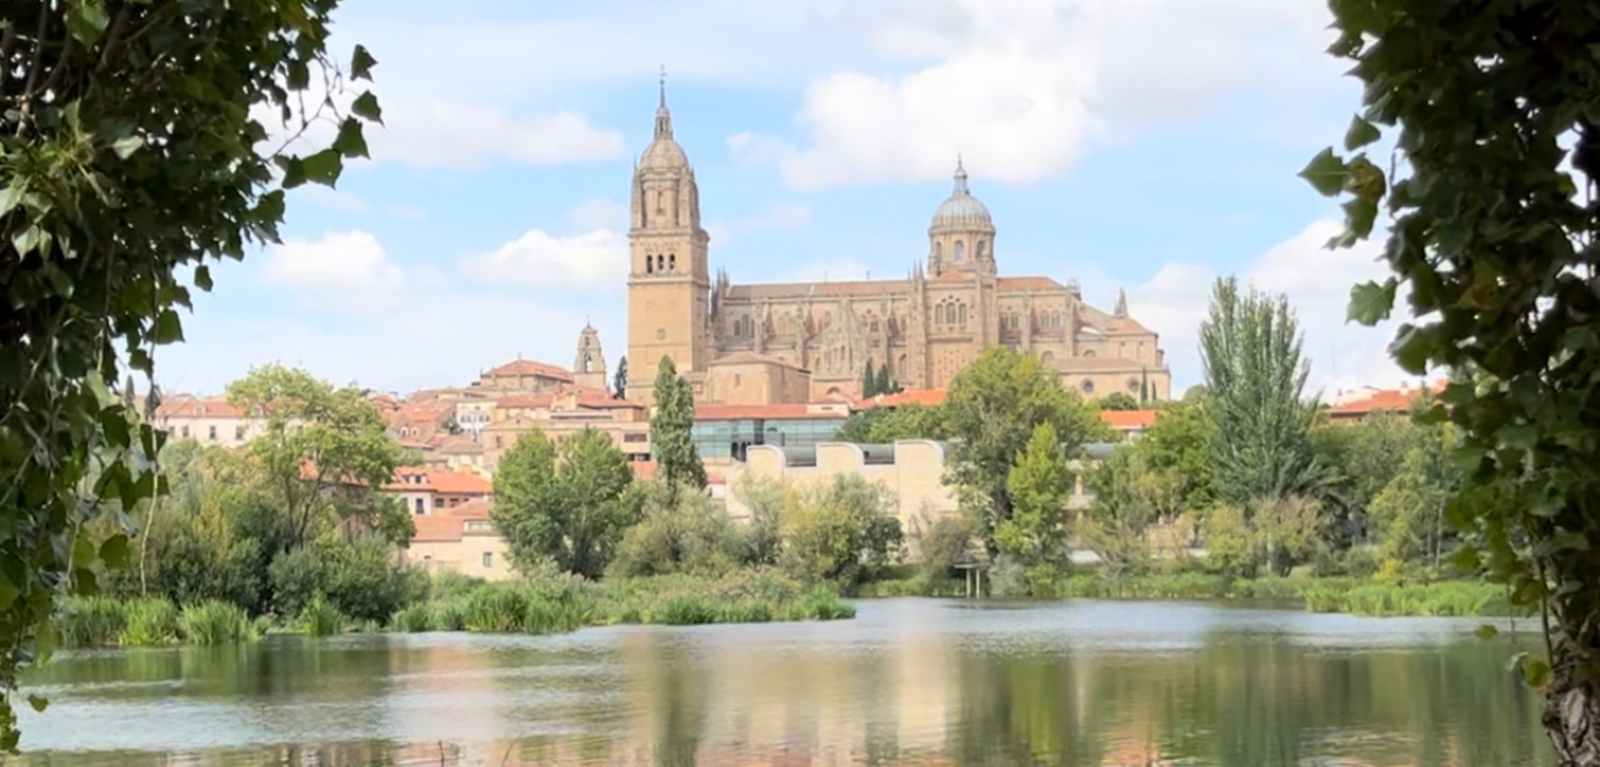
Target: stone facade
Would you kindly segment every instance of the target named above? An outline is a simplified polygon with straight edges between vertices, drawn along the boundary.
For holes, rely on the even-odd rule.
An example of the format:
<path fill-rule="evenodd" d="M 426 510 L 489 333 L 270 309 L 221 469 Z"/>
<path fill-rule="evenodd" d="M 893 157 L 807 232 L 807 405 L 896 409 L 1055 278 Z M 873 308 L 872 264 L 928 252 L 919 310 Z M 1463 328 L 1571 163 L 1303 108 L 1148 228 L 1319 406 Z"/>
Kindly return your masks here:
<path fill-rule="evenodd" d="M 801 399 L 767 400 L 777 402 L 859 397 L 864 367 L 887 364 L 894 382 L 908 389 L 941 389 L 987 346 L 1001 344 L 1036 355 L 1063 375 L 1064 384 L 1093 398 L 1120 391 L 1141 399 L 1170 399 L 1170 374 L 1156 335 L 1128 315 L 1125 298 L 1110 313 L 1084 303 L 1077 282 L 1062 284 L 1049 277 L 1001 277 L 997 269 L 996 228 L 987 208 L 969 191 L 967 173 L 958 161 L 952 194 L 938 207 L 928 231 L 929 251 L 904 279 L 780 284 L 734 285 L 723 272 L 713 282 L 709 265 L 709 237 L 702 227 L 698 188 L 688 157 L 674 139 L 672 120 L 663 95 L 656 116 L 654 140 L 637 161 L 631 195 L 628 349 L 628 399 L 648 404 L 659 360 L 669 355 L 703 402 L 721 401 L 715 385 L 730 380 L 712 373 L 720 361 L 753 355 L 777 359 L 809 374 L 808 390 Z M 767 386 L 771 397 L 799 397 L 789 386 Z M 744 401 L 749 389 L 742 384 L 724 390 Z M 776 375 L 782 368 L 770 365 L 762 375 Z"/>

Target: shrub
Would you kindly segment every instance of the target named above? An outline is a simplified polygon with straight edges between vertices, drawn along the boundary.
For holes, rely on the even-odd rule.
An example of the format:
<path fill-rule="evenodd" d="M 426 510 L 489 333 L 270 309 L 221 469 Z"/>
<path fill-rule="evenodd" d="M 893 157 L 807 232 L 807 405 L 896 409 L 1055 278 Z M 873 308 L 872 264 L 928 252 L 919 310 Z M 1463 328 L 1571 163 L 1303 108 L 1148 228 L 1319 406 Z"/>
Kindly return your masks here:
<path fill-rule="evenodd" d="M 434 607 L 425 603 L 414 603 L 398 611 L 390 620 L 390 626 L 392 630 L 404 633 L 417 633 L 434 631 Z"/>
<path fill-rule="evenodd" d="M 73 648 L 106 646 L 115 642 L 122 634 L 126 625 L 125 605 L 110 598 L 97 596 L 93 597 L 72 597 L 66 600 L 58 611 L 53 622 L 58 641 L 64 646 Z"/>
<path fill-rule="evenodd" d="M 612 577 L 629 578 L 686 573 L 709 577 L 716 577 L 733 569 L 741 559 L 747 544 L 724 509 L 703 493 L 686 488 L 674 493 L 659 482 L 647 483 L 642 521 L 625 531 L 609 571 Z"/>
<path fill-rule="evenodd" d="M 126 622 L 120 638 L 121 644 L 134 646 L 160 645 L 177 640 L 179 612 L 176 606 L 165 598 L 153 597 L 137 599 L 127 602 L 125 606 Z"/>
<path fill-rule="evenodd" d="M 890 496 L 881 484 L 857 475 L 836 475 L 830 480 L 803 490 L 791 490 L 784 499 L 781 528 L 783 543 L 781 565 L 785 571 L 807 583 L 831 582 L 846 590 L 869 581 L 877 571 L 899 559 L 905 539 L 899 520 L 887 512 Z"/>
<path fill-rule="evenodd" d="M 329 602 L 343 614 L 357 621 L 383 622 L 410 601 L 426 598 L 428 586 L 425 574 L 419 570 L 398 564 L 393 546 L 377 536 L 366 536 L 352 543 L 334 547 L 328 554 L 329 565 L 325 592 Z"/>
<path fill-rule="evenodd" d="M 179 631 L 183 638 L 190 643 L 200 645 L 221 645 L 248 641 L 257 638 L 257 624 L 250 619 L 243 609 L 235 605 L 217 600 L 213 600 L 185 607 L 179 617 Z"/>
<path fill-rule="evenodd" d="M 461 620 L 467 630 L 500 633 L 524 633 L 539 634 L 571 631 L 590 623 L 594 616 L 593 603 L 582 582 L 575 579 L 555 578 L 544 580 L 489 584 L 475 591 L 467 600 Z"/>
<path fill-rule="evenodd" d="M 315 546 L 307 546 L 279 555 L 273 559 L 269 567 L 269 576 L 273 590 L 272 609 L 281 617 L 299 616 L 317 597 L 325 595 L 324 588 L 330 578 L 330 568 L 326 555 Z"/>

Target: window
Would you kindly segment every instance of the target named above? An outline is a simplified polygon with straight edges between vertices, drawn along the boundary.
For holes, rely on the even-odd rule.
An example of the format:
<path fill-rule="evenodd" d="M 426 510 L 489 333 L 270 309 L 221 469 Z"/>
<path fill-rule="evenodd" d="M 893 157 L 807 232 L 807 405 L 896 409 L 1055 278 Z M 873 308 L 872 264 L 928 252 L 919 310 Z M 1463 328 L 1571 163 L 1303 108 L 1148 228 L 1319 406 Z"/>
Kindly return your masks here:
<path fill-rule="evenodd" d="M 936 262 L 942 260 L 943 254 L 942 243 L 938 242 L 934 242 L 934 258 Z"/>
<path fill-rule="evenodd" d="M 653 256 L 647 254 L 645 261 L 646 270 L 647 274 L 654 274 L 654 265 Z"/>
<path fill-rule="evenodd" d="M 181 436 L 186 439 L 190 437 L 190 428 L 186 425 L 181 428 Z"/>
<path fill-rule="evenodd" d="M 984 260 L 987 254 L 987 242 L 982 240 L 981 240 L 976 243 L 975 252 L 976 258 L 980 261 Z"/>
<path fill-rule="evenodd" d="M 493 552 L 483 552 L 482 557 L 482 566 L 485 568 L 493 568 Z"/>
<path fill-rule="evenodd" d="M 644 442 L 648 439 L 648 435 L 645 433 L 628 433 L 624 435 L 623 440 L 626 443 L 635 443 Z"/>
<path fill-rule="evenodd" d="M 242 425 L 238 425 L 235 429 L 235 441 L 243 441 L 245 437 L 246 427 Z"/>
<path fill-rule="evenodd" d="M 1139 390 L 1139 380 L 1135 378 L 1130 378 L 1127 382 L 1127 388 L 1130 393 L 1137 393 Z"/>
<path fill-rule="evenodd" d="M 963 303 L 958 305 L 959 311 L 959 324 L 963 326 L 967 324 L 967 305 Z"/>
<path fill-rule="evenodd" d="M 1092 395 L 1094 392 L 1094 385 L 1092 381 L 1088 379 L 1084 379 L 1081 385 L 1081 389 L 1085 395 Z"/>
<path fill-rule="evenodd" d="M 674 254 L 669 255 L 668 271 L 676 271 L 676 258 Z"/>
<path fill-rule="evenodd" d="M 496 435 L 494 439 L 494 446 L 498 449 L 503 447 L 503 439 L 501 435 Z"/>
<path fill-rule="evenodd" d="M 966 259 L 965 256 L 965 248 L 964 241 L 960 240 L 956 240 L 954 248 L 954 261 L 957 263 L 964 263 Z"/>
<path fill-rule="evenodd" d="M 421 515 L 425 514 L 425 503 L 423 498 L 413 498 L 414 506 L 414 513 L 417 515 Z"/>

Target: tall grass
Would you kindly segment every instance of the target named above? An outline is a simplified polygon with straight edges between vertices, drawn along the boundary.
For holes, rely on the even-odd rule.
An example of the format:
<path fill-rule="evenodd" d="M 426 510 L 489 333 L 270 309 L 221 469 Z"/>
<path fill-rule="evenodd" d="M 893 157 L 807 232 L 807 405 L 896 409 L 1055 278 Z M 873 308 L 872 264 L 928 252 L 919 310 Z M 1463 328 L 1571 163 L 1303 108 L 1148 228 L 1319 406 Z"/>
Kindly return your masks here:
<path fill-rule="evenodd" d="M 342 633 L 349 622 L 348 618 L 322 596 L 318 595 L 302 609 L 297 621 L 299 630 L 307 635 L 321 637 Z"/>
<path fill-rule="evenodd" d="M 258 637 L 256 624 L 249 617 L 243 609 L 233 604 L 216 600 L 185 606 L 179 617 L 179 630 L 185 640 L 192 644 L 205 645 L 222 645 L 250 641 Z"/>
<path fill-rule="evenodd" d="M 1422 584 L 1395 584 L 1367 583 L 1340 588 L 1338 584 L 1327 584 L 1311 581 L 1301 590 L 1307 609 L 1317 612 L 1339 612 L 1371 616 L 1448 616 L 1509 615 L 1514 614 L 1504 597 L 1503 587 L 1491 584 L 1451 581 Z"/>
<path fill-rule="evenodd" d="M 648 623 L 670 625 L 698 625 L 714 623 L 748 623 L 773 621 L 828 620 L 853 617 L 854 609 L 829 586 L 818 586 L 808 591 L 803 584 L 775 570 L 758 569 L 735 571 L 714 580 L 681 575 L 619 580 L 603 584 L 601 603 L 604 620 L 609 623 Z"/>
<path fill-rule="evenodd" d="M 396 612 L 390 621 L 390 626 L 393 631 L 404 633 L 410 633 L 429 632 L 434 630 L 434 608 L 426 603 L 414 603 Z"/>
<path fill-rule="evenodd" d="M 72 648 L 99 647 L 113 644 L 120 638 L 126 626 L 126 608 L 123 603 L 109 598 L 97 597 L 69 597 L 59 606 L 53 622 L 58 641 L 62 646 Z"/>
<path fill-rule="evenodd" d="M 125 625 L 119 637 L 121 644 L 132 646 L 144 646 L 165 644 L 177 641 L 179 629 L 179 610 L 172 602 L 164 598 L 153 597 L 136 599 L 124 603 Z"/>
<path fill-rule="evenodd" d="M 468 631 L 541 634 L 571 631 L 591 623 L 595 613 L 593 599 L 584 585 L 576 581 L 563 579 L 549 582 L 510 582 L 487 584 L 479 588 L 468 597 L 463 611 L 462 622 Z"/>

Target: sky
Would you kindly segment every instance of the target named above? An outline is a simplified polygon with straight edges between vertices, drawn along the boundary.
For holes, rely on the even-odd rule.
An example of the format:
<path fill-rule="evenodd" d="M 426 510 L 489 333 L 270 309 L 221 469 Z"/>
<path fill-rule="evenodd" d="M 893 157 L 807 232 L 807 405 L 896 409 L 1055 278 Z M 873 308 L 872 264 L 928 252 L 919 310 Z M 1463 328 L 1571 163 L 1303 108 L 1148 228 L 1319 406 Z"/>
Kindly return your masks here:
<path fill-rule="evenodd" d="M 444 17 L 433 0 L 346 0 L 336 12 L 331 49 L 344 61 L 358 42 L 378 59 L 373 74 L 385 124 L 367 130 L 372 159 L 350 164 L 334 189 L 304 187 L 291 192 L 281 243 L 211 267 L 214 290 L 196 297 L 183 344 L 159 350 L 156 373 L 164 390 L 215 394 L 254 366 L 279 361 L 329 380 L 394 392 L 470 383 L 483 370 L 519 357 L 570 366 L 585 322 L 598 329 L 611 366 L 625 350 L 626 208 L 633 161 L 650 141 L 662 67 L 676 135 L 696 170 L 713 266 L 736 282 L 904 277 L 926 255 L 928 219 L 950 191 L 958 154 L 998 227 L 995 253 L 1002 275 L 1079 279 L 1088 302 L 1109 309 L 1124 289 L 1133 315 L 1160 335 L 1178 392 L 1204 378 L 1195 340 L 1213 279 L 1224 274 L 1287 297 L 1298 312 L 1311 365 L 1310 394 L 1403 381 L 1385 350 L 1395 325 L 1365 328 L 1344 322 L 1350 285 L 1385 274 L 1377 243 L 1335 252 L 1322 245 L 1340 230 L 1338 203 L 1321 197 L 1295 175 L 1319 149 L 1339 142 L 1360 100 L 1361 86 L 1324 50 L 1332 39 L 1325 0 L 723 0 L 455 1 Z"/>

